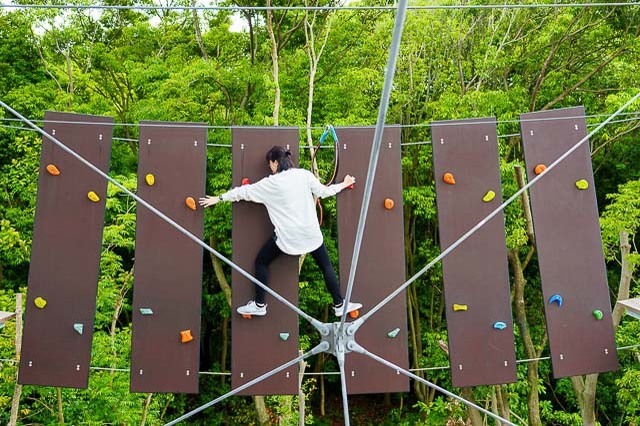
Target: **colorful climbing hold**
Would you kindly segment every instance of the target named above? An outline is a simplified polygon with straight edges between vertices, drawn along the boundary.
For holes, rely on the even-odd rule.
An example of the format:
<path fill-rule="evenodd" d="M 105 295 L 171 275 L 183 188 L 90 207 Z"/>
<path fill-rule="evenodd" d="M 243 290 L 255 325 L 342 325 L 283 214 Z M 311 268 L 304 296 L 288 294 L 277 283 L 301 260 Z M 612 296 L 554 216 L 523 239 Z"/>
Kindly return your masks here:
<path fill-rule="evenodd" d="M 150 308 L 140 308 L 139 310 L 142 315 L 153 315 L 153 310 Z"/>
<path fill-rule="evenodd" d="M 589 185 L 587 181 L 584 179 L 580 180 L 578 180 L 575 184 L 578 189 L 583 190 L 584 190 L 588 189 Z"/>
<path fill-rule="evenodd" d="M 79 323 L 75 323 L 73 326 L 74 330 L 79 334 L 82 335 L 83 333 L 83 324 Z"/>
<path fill-rule="evenodd" d="M 453 304 L 453 310 L 456 311 L 466 311 L 468 310 L 468 306 L 465 304 Z"/>
<path fill-rule="evenodd" d="M 396 329 L 392 330 L 389 332 L 387 334 L 389 338 L 396 338 L 400 331 L 400 328 L 394 328 Z"/>
<path fill-rule="evenodd" d="M 596 319 L 597 321 L 602 320 L 603 316 L 603 312 L 600 310 L 597 309 L 593 311 L 593 315 Z"/>
<path fill-rule="evenodd" d="M 60 174 L 60 170 L 53 164 L 48 164 L 46 167 L 47 172 L 52 175 L 55 176 L 61 175 Z"/>
<path fill-rule="evenodd" d="M 193 340 L 193 336 L 191 334 L 191 330 L 189 329 L 181 331 L 180 332 L 181 338 L 181 342 L 183 343 L 187 343 Z"/>
<path fill-rule="evenodd" d="M 188 197 L 185 199 L 185 203 L 188 208 L 194 211 L 197 209 L 195 199 L 192 197 Z"/>
<path fill-rule="evenodd" d="M 453 185 L 455 185 L 456 182 L 454 177 L 452 173 L 448 172 L 443 175 L 443 181 L 448 184 Z"/>
<path fill-rule="evenodd" d="M 93 191 L 89 191 L 87 195 L 87 196 L 91 201 L 96 203 L 100 201 L 100 197 Z"/>
<path fill-rule="evenodd" d="M 145 179 L 147 185 L 152 186 L 153 186 L 155 182 L 155 178 L 153 174 L 149 173 L 150 174 L 146 174 Z"/>
<path fill-rule="evenodd" d="M 508 327 L 507 326 L 506 323 L 499 321 L 494 323 L 493 328 L 499 330 L 503 330 Z"/>
<path fill-rule="evenodd" d="M 384 201 L 384 205 L 385 209 L 390 210 L 393 208 L 395 203 L 394 202 L 391 198 L 386 198 Z"/>
<path fill-rule="evenodd" d="M 488 202 L 492 201 L 495 197 L 495 192 L 491 190 L 489 190 L 484 196 L 482 199 L 484 202 Z"/>
<path fill-rule="evenodd" d="M 289 336 L 289 333 L 283 332 L 284 333 L 280 333 L 279 336 L 282 341 L 284 341 L 288 340 Z"/>
<path fill-rule="evenodd" d="M 551 296 L 549 300 L 549 304 L 551 304 L 555 302 L 559 307 L 562 306 L 563 302 L 563 300 L 562 296 L 558 294 L 555 294 Z"/>
<path fill-rule="evenodd" d="M 546 165 L 542 164 L 537 164 L 534 169 L 534 173 L 537 175 L 541 174 L 541 173 L 547 169 Z"/>
<path fill-rule="evenodd" d="M 250 184 L 250 182 L 249 178 L 246 178 L 246 177 L 242 179 L 241 184 L 242 186 Z"/>
<path fill-rule="evenodd" d="M 46 306 L 47 302 L 44 298 L 40 297 L 36 297 L 34 300 L 34 305 L 40 309 L 42 309 Z"/>

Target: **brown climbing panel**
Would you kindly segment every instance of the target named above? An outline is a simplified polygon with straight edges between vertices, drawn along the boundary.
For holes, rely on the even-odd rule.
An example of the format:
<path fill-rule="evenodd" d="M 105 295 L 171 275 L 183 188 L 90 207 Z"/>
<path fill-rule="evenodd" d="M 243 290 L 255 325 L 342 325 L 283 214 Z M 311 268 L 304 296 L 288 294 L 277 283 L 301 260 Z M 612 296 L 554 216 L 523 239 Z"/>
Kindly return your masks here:
<path fill-rule="evenodd" d="M 442 264 L 452 383 L 458 387 L 516 382 L 515 352 L 503 212 L 500 212 L 464 242 L 442 259 Z M 432 124 L 432 143 L 440 244 L 443 251 L 493 211 L 502 201 L 498 148 L 495 117 L 467 120 L 436 122 Z"/>
<path fill-rule="evenodd" d="M 203 248 L 143 206 L 138 204 L 137 211 L 131 367 L 131 392 L 146 392 L 198 393 L 202 270 Z M 202 123 L 180 123 L 140 122 L 138 177 L 137 195 L 179 224 L 199 239 L 203 236 L 203 208 L 197 205 L 197 199 L 205 193 L 206 147 L 206 126 Z M 196 211 L 192 210 L 186 203 L 187 196 L 196 202 Z M 140 309 L 150 309 L 145 316 Z"/>
<path fill-rule="evenodd" d="M 355 278 L 351 300 L 363 303 L 362 314 L 376 305 L 405 282 L 405 265 L 404 248 L 400 135 L 400 127 L 387 127 L 384 131 Z M 348 280 L 374 134 L 374 128 L 340 128 L 336 130 L 340 143 L 340 169 L 336 180 L 341 181 L 347 173 L 355 176 L 357 181 L 353 189 L 344 189 L 337 197 L 339 248 L 341 288 L 345 295 Z M 405 292 L 401 292 L 365 322 L 355 336 L 356 341 L 366 349 L 403 368 L 408 369 L 406 306 Z M 361 354 L 347 353 L 345 367 L 348 394 L 395 392 L 405 392 L 409 390 L 409 381 L 407 377 Z"/>
<path fill-rule="evenodd" d="M 243 318 L 235 310 L 254 298 L 254 284 L 234 269 L 232 273 L 232 388 L 236 388 L 276 368 L 298 356 L 298 315 L 267 293 L 268 315 L 261 317 Z M 297 128 L 250 128 L 238 127 L 232 129 L 233 159 L 232 187 L 241 185 L 243 179 L 248 179 L 253 184 L 271 173 L 265 158 L 266 153 L 273 145 L 280 145 L 291 150 L 294 164 L 298 163 L 299 133 Z M 259 250 L 273 233 L 273 228 L 263 205 L 247 202 L 235 202 L 232 207 L 233 224 L 232 243 L 232 261 L 253 276 L 255 258 Z M 270 265 L 270 287 L 294 305 L 298 306 L 298 256 L 282 255 Z M 298 368 L 294 365 L 246 389 L 238 394 L 247 395 L 298 394 Z M 280 337 L 281 332 L 288 334 L 286 340 Z"/>
<path fill-rule="evenodd" d="M 33 240 L 18 383 L 82 388 L 87 388 L 98 281 L 107 181 L 43 136 Z M 45 131 L 103 171 L 109 171 L 113 118 L 53 112 L 46 112 L 45 117 Z M 55 165 L 59 175 L 53 175 L 47 171 L 47 165 Z M 100 198 L 98 202 L 91 201 L 87 196 L 91 190 Z M 82 325 L 82 335 L 74 328 L 74 324 Z M 36 298 L 41 307 L 46 302 L 43 308 L 36 307 Z"/>
<path fill-rule="evenodd" d="M 544 302 L 553 372 L 556 378 L 617 370 L 618 364 L 598 213 L 588 140 L 529 189 Z M 583 106 L 550 111 L 521 114 L 521 133 L 529 181 L 536 176 L 534 170 L 539 163 L 548 166 L 586 136 L 586 120 Z M 577 189 L 576 182 L 585 180 L 589 188 Z M 550 302 L 555 295 L 559 295 L 563 302 Z M 594 315 L 596 309 L 603 314 L 599 321 Z"/>

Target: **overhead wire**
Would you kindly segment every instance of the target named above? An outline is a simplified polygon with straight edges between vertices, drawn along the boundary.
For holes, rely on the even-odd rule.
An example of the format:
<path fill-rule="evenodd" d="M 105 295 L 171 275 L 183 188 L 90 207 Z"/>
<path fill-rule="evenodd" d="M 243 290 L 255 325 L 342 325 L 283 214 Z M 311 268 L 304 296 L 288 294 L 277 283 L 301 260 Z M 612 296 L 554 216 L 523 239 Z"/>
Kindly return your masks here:
<path fill-rule="evenodd" d="M 2 3 L 0 8 L 23 9 L 62 9 L 85 10 L 113 10 L 166 11 L 226 11 L 231 12 L 254 11 L 384 11 L 393 12 L 397 10 L 397 5 L 361 6 L 347 5 L 325 6 L 246 6 L 234 5 L 230 6 L 210 5 L 206 6 L 190 5 L 110 5 L 98 4 L 94 5 L 88 4 L 26 4 Z M 640 5 L 640 2 L 631 1 L 629 2 L 593 2 L 571 3 L 558 2 L 554 3 L 534 3 L 470 4 L 466 3 L 443 5 L 419 5 L 407 6 L 406 10 L 416 11 L 427 10 L 472 10 L 495 9 L 529 9 L 552 8 L 586 8 L 609 7 L 630 7 Z"/>

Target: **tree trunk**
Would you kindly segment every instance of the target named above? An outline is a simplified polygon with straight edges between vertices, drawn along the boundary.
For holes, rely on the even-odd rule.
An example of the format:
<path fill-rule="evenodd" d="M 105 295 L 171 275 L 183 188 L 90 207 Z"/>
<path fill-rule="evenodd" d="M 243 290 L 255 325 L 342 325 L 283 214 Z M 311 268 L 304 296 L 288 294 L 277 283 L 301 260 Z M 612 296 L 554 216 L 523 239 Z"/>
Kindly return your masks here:
<path fill-rule="evenodd" d="M 57 403 L 57 410 L 58 424 L 63 426 L 64 422 L 64 416 L 62 400 L 62 396 L 61 389 L 60 387 L 56 387 Z"/>
<path fill-rule="evenodd" d="M 16 333 L 15 341 L 16 353 L 16 360 L 19 361 L 21 354 L 22 326 L 22 301 L 23 297 L 22 293 L 16 293 L 16 312 L 15 310 L 16 327 L 15 333 Z M 22 385 L 18 383 L 18 371 L 16 368 L 16 379 L 14 388 L 14 392 L 12 400 L 9 426 L 15 426 L 17 422 L 17 419 L 22 388 Z"/>
<path fill-rule="evenodd" d="M 143 409 L 141 422 L 141 426 L 145 426 L 146 421 L 153 393 L 149 393 L 145 401 L 145 403 Z"/>
<path fill-rule="evenodd" d="M 194 29 L 195 37 L 199 47 L 202 54 L 202 58 L 206 61 L 209 59 L 203 42 L 202 37 L 199 18 L 198 12 L 195 8 L 192 9 L 192 13 Z M 194 6 L 196 5 L 196 1 L 192 0 L 191 4 Z"/>
<path fill-rule="evenodd" d="M 467 425 L 476 426 L 483 426 L 483 421 L 481 413 L 476 409 L 470 406 L 466 405 L 467 410 L 468 420 Z M 469 387 L 461 388 L 461 396 L 468 401 L 476 404 L 473 394 L 473 388 Z"/>
<path fill-rule="evenodd" d="M 252 396 L 255 405 L 256 413 L 258 420 L 258 424 L 262 426 L 269 424 L 269 415 L 266 407 L 265 400 L 264 396 Z"/>
<path fill-rule="evenodd" d="M 526 357 L 530 359 L 535 359 L 537 355 L 528 327 L 528 323 L 526 317 L 526 307 L 524 297 L 524 288 L 526 283 L 521 262 L 515 250 L 508 250 L 508 258 L 513 270 L 514 280 L 514 303 L 517 323 L 523 343 Z M 532 361 L 527 363 L 528 401 L 528 424 L 531 426 L 541 426 L 538 387 L 538 361 Z"/>
<path fill-rule="evenodd" d="M 266 13 L 267 29 L 271 43 L 271 54 L 273 67 L 272 71 L 274 82 L 274 106 L 273 113 L 274 127 L 279 125 L 280 94 L 279 75 L 278 52 L 278 47 L 274 32 L 273 26 L 272 11 L 267 9 Z M 267 8 L 271 7 L 271 0 L 267 0 L 266 4 Z"/>

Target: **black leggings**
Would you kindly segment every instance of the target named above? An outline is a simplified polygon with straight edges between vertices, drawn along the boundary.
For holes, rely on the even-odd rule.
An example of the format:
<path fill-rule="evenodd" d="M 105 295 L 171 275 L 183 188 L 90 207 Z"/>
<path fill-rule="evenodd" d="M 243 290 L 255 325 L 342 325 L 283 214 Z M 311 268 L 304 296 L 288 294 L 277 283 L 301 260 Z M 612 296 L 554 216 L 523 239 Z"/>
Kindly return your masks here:
<path fill-rule="evenodd" d="M 323 241 L 321 246 L 310 253 L 323 273 L 326 286 L 332 297 L 335 305 L 342 303 L 343 298 L 340 292 L 339 283 L 329 258 L 328 253 Z M 275 235 L 267 241 L 260 250 L 255 260 L 255 278 L 266 285 L 269 286 L 269 266 L 272 261 L 283 253 L 276 244 Z M 266 290 L 256 285 L 255 288 L 255 301 L 260 304 L 264 303 Z"/>

